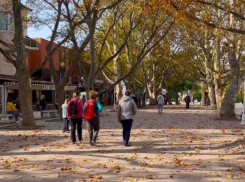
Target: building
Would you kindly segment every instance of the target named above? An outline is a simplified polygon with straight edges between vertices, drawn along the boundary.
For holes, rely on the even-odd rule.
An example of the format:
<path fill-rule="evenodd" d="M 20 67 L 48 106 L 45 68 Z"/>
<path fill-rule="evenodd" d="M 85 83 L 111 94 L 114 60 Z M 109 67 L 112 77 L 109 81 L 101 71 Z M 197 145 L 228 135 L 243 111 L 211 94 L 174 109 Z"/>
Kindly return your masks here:
<path fill-rule="evenodd" d="M 41 97 L 41 95 L 45 95 L 46 101 L 49 103 L 50 107 L 54 106 L 55 100 L 56 102 L 55 92 L 55 88 L 52 82 L 52 78 L 51 73 L 49 66 L 49 63 L 47 62 L 44 67 L 36 72 L 32 75 L 32 83 L 36 85 L 39 85 L 39 88 L 36 88 L 33 92 L 32 96 L 34 104 L 37 100 L 37 99 Z M 35 40 L 38 42 L 39 48 L 38 50 L 29 52 L 28 55 L 28 65 L 30 69 L 35 68 L 43 63 L 45 59 L 47 53 L 46 52 L 46 46 L 48 45 L 49 41 L 42 38 L 36 38 Z M 62 79 L 68 67 L 68 49 L 64 47 L 61 47 L 58 51 L 53 54 L 53 61 L 55 69 L 60 78 L 61 79 Z M 74 85 L 72 82 L 67 84 L 65 88 L 66 93 L 66 97 L 71 97 L 72 93 L 77 89 L 77 84 Z M 57 45 L 56 43 L 53 43 L 53 47 Z"/>
<path fill-rule="evenodd" d="M 14 82 L 16 81 L 15 76 L 16 71 L 14 66 L 0 53 L 0 113 L 5 113 L 6 109 L 6 101 L 9 95 L 13 95 L 18 93 L 17 92 L 16 90 L 10 90 L 8 86 L 4 83 L 9 82 Z M 7 43 L 14 48 L 14 44 L 12 41 L 14 37 L 14 32 L 15 32 L 13 16 L 11 9 L 8 3 L 11 1 L 5 0 L 1 0 L 0 3 L 0 39 Z M 27 23 L 23 21 L 24 32 L 23 37 L 24 35 L 24 40 L 26 45 L 26 49 L 29 53 L 29 51 L 38 50 L 38 43 L 37 41 L 32 39 L 27 36 Z M 27 12 L 31 10 L 24 6 L 23 6 L 23 10 L 22 12 L 23 18 L 27 16 Z M 4 44 L 0 44 L 1 48 L 5 48 Z"/>

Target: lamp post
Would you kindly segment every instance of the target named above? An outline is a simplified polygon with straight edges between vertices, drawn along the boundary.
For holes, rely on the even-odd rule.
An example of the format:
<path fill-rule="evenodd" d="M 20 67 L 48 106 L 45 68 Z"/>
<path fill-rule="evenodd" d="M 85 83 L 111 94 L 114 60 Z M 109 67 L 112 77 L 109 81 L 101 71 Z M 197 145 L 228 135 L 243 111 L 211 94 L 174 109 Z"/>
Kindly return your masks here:
<path fill-rule="evenodd" d="M 243 98 L 243 111 L 241 124 L 243 124 L 241 125 L 245 124 L 245 79 L 243 79 L 244 89 L 243 93 L 244 91 L 243 95 L 244 93 Z"/>
<path fill-rule="evenodd" d="M 114 100 L 114 111 L 116 111 L 116 88 L 115 90 L 116 86 L 114 86 L 114 94 L 113 92 Z"/>

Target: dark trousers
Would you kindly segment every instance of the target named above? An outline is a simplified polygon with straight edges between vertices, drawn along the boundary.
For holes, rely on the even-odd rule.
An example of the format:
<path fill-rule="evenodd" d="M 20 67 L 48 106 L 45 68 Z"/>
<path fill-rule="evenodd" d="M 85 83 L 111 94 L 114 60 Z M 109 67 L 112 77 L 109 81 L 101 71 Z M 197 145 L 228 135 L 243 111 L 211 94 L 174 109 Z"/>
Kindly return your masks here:
<path fill-rule="evenodd" d="M 186 108 L 188 109 L 189 108 L 189 104 L 191 103 L 187 102 L 186 103 Z"/>
<path fill-rule="evenodd" d="M 68 131 L 69 131 L 69 120 L 67 118 L 63 118 L 64 126 L 63 128 L 63 132 Z"/>
<path fill-rule="evenodd" d="M 127 120 L 123 120 L 121 121 L 123 128 L 123 139 L 125 144 L 129 144 L 128 143 L 130 139 L 131 128 L 132 128 L 133 119 L 129 119 Z"/>
<path fill-rule="evenodd" d="M 75 118 L 77 119 L 72 118 L 71 120 L 70 118 L 71 130 L 71 140 L 74 144 L 76 141 L 76 133 L 75 129 L 76 131 L 76 125 L 77 127 L 77 132 L 79 141 L 82 141 L 82 118 Z"/>
<path fill-rule="evenodd" d="M 86 119 L 86 123 L 88 131 L 89 142 L 91 143 L 92 141 L 95 142 L 96 142 L 98 135 L 100 127 L 100 125 L 99 116 L 95 116 L 97 117 L 87 120 Z"/>

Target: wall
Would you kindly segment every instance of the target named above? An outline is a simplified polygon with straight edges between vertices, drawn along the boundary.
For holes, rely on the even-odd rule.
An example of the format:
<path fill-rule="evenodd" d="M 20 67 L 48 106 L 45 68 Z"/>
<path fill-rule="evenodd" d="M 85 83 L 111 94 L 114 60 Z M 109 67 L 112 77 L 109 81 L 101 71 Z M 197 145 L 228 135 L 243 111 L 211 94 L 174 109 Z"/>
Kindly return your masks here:
<path fill-rule="evenodd" d="M 16 72 L 16 70 L 12 64 L 10 63 L 8 63 L 4 62 L 4 57 L 1 53 L 0 56 L 0 74 L 5 75 L 9 75 L 14 76 Z"/>
<path fill-rule="evenodd" d="M 28 52 L 28 60 L 29 68 L 34 68 L 38 66 L 43 63 L 44 60 L 46 56 L 46 47 L 49 41 L 44 39 L 38 38 L 39 39 L 34 39 L 38 41 L 39 45 L 39 50 L 35 51 Z M 54 65 L 56 70 L 58 71 L 59 69 L 59 64 L 60 60 L 59 56 L 59 52 L 55 52 L 53 55 Z M 44 67 L 45 69 L 49 69 L 49 65 L 47 62 L 46 65 Z M 57 44 L 53 44 L 54 47 Z"/>

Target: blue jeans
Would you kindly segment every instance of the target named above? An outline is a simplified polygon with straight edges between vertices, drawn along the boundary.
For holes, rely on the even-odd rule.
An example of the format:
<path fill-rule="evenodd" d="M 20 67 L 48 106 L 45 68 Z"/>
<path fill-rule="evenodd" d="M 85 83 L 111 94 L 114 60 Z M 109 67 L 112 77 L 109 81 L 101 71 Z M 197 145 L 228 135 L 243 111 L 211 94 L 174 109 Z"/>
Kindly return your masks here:
<path fill-rule="evenodd" d="M 63 132 L 68 131 L 69 131 L 69 120 L 67 118 L 63 118 L 64 123 Z"/>
<path fill-rule="evenodd" d="M 40 106 L 41 115 L 41 119 L 43 116 L 43 111 L 46 110 L 46 106 Z"/>
<path fill-rule="evenodd" d="M 130 139 L 130 135 L 133 121 L 133 119 L 129 119 L 127 120 L 123 120 L 121 121 L 123 128 L 123 139 L 125 144 L 128 144 Z"/>
<path fill-rule="evenodd" d="M 9 111 L 6 113 L 14 115 L 16 121 L 18 121 L 20 116 L 20 113 L 17 111 Z"/>
<path fill-rule="evenodd" d="M 161 113 L 162 113 L 163 107 L 165 105 L 161 104 L 158 104 L 158 112 Z"/>

